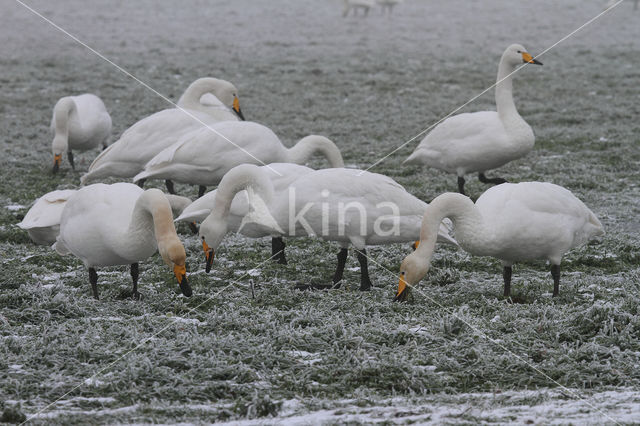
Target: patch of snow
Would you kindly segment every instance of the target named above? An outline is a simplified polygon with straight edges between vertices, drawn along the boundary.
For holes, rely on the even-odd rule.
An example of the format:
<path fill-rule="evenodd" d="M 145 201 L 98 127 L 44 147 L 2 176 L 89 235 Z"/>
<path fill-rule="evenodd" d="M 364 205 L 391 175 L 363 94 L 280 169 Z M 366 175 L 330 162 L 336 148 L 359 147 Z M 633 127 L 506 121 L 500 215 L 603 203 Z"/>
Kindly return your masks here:
<path fill-rule="evenodd" d="M 8 205 L 5 205 L 5 208 L 10 211 L 17 211 L 26 208 L 25 206 L 18 204 L 12 204 Z"/>

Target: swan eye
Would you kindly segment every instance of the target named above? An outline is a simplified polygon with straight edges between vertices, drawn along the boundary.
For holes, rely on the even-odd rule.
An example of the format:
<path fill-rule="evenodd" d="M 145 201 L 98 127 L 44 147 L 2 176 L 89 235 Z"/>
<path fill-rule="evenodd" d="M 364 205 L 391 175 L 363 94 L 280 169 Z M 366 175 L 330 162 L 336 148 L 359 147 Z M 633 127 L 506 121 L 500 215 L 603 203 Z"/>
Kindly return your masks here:
<path fill-rule="evenodd" d="M 523 53 L 519 50 L 516 52 L 519 54 Z"/>

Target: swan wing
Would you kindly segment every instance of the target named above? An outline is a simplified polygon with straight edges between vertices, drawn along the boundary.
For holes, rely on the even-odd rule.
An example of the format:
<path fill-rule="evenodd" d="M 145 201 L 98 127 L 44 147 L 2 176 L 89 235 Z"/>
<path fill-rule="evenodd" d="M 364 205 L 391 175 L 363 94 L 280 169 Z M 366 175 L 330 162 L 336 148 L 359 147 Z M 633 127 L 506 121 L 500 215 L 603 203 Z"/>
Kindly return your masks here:
<path fill-rule="evenodd" d="M 67 201 L 70 197 L 76 193 L 76 190 L 57 190 L 48 193 L 39 198 L 29 210 L 22 221 L 17 224 L 20 228 L 25 229 L 56 226 L 60 224 L 61 215 Z"/>

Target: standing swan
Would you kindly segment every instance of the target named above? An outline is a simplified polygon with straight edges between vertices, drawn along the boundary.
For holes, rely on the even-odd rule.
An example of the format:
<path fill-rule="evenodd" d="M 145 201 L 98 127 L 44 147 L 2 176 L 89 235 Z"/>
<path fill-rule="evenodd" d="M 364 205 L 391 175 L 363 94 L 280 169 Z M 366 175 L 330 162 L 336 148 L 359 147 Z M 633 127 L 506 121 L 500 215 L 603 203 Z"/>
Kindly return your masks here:
<path fill-rule="evenodd" d="M 563 254 L 572 248 L 583 244 L 593 237 L 604 234 L 603 226 L 593 213 L 567 189 L 550 183 L 526 182 L 517 184 L 504 184 L 491 188 L 481 195 L 475 204 L 466 196 L 455 193 L 446 193 L 436 197 L 426 209 L 422 223 L 419 246 L 413 253 L 407 256 L 401 264 L 399 286 L 396 300 L 405 301 L 410 289 L 428 272 L 434 250 L 438 225 L 443 218 L 450 218 L 453 222 L 457 241 L 464 250 L 474 255 L 495 257 L 503 262 L 504 296 L 509 297 L 513 262 L 546 259 L 551 263 L 551 272 L 554 282 L 554 297 L 559 294 L 560 265 Z"/>
<path fill-rule="evenodd" d="M 304 138 L 291 148 L 286 148 L 275 134 L 267 127 L 254 122 L 229 122 L 217 123 L 211 126 L 216 132 L 206 128 L 197 129 L 185 135 L 177 142 L 159 153 L 147 163 L 143 171 L 134 177 L 134 182 L 149 179 L 161 178 L 183 183 L 199 185 L 199 197 L 203 196 L 206 186 L 217 185 L 225 174 L 235 166 L 246 163 L 258 165 L 285 162 L 300 164 L 307 162 L 314 153 L 320 153 L 326 158 L 332 167 L 343 167 L 344 163 L 340 151 L 334 143 L 323 136 L 311 135 Z"/>
<path fill-rule="evenodd" d="M 340 287 L 347 256 L 347 247 L 354 244 L 361 269 L 361 281 L 360 290 L 367 290 L 371 288 L 365 246 L 415 241 L 420 233 L 420 221 L 427 205 L 407 192 L 404 188 L 389 177 L 355 169 L 336 168 L 319 170 L 304 174 L 291 183 L 288 190 L 274 193 L 271 181 L 258 166 L 245 164 L 236 167 L 227 173 L 220 183 L 211 213 L 202 223 L 199 234 L 202 240 L 206 263 L 206 272 L 210 270 L 215 251 L 228 231 L 228 217 L 234 196 L 240 191 L 247 189 L 249 197 L 250 211 L 243 219 L 239 227 L 242 234 L 254 238 L 271 235 L 293 237 L 316 236 L 328 241 L 338 241 L 341 246 L 332 287 Z M 437 233 L 437 239 L 456 244 L 443 225 Z"/>
<path fill-rule="evenodd" d="M 534 147 L 535 139 L 532 129 L 518 113 L 512 95 L 512 74 L 521 63 L 543 64 L 532 57 L 521 45 L 513 44 L 504 51 L 499 65 L 495 95 L 497 111 L 487 111 L 460 114 L 448 118 L 434 128 L 421 142 L 412 154 L 405 160 L 404 164 L 424 164 L 458 176 L 458 191 L 464 195 L 465 174 L 479 171 L 479 180 L 484 183 L 500 184 L 506 182 L 503 178 L 487 178 L 484 173 L 488 170 L 494 169 L 525 155 Z"/>
<path fill-rule="evenodd" d="M 52 150 L 54 157 L 53 173 L 57 173 L 60 167 L 63 153 L 67 152 L 68 159 L 73 170 L 75 170 L 74 159 L 72 150 L 86 151 L 102 145 L 106 149 L 111 132 L 112 124 L 111 118 L 102 100 L 93 94 L 83 94 L 78 96 L 69 96 L 59 99 L 54 107 L 51 128 L 54 133 L 54 138 L 52 144 Z"/>
<path fill-rule="evenodd" d="M 95 159 L 82 179 L 83 184 L 91 181 L 108 177 L 130 178 L 143 170 L 145 164 L 159 152 L 177 141 L 184 134 L 190 131 L 218 121 L 235 120 L 242 116 L 238 99 L 237 90 L 234 85 L 227 81 L 213 78 L 201 78 L 192 83 L 179 100 L 178 105 L 187 111 L 176 108 L 170 108 L 155 113 L 139 121 L 126 130 L 119 139 Z M 213 94 L 228 110 L 202 103 L 199 100 L 207 93 Z M 167 181 L 167 189 L 173 194 L 173 185 Z"/>
<path fill-rule="evenodd" d="M 172 210 L 169 202 L 162 192 L 157 189 L 143 190 L 135 185 L 127 183 L 117 183 L 112 185 L 98 184 L 90 185 L 82 188 L 68 200 L 61 217 L 60 232 L 54 247 L 59 254 L 63 255 L 71 253 L 80 258 L 89 269 L 89 276 L 94 298 L 98 299 L 96 266 L 106 266 L 130 264 L 133 283 L 133 298 L 140 298 L 137 288 L 138 274 L 138 262 L 147 259 L 158 250 L 164 261 L 171 267 L 185 296 L 191 296 L 192 292 L 186 276 L 185 260 L 186 256 L 184 248 L 177 236 L 172 219 Z"/>

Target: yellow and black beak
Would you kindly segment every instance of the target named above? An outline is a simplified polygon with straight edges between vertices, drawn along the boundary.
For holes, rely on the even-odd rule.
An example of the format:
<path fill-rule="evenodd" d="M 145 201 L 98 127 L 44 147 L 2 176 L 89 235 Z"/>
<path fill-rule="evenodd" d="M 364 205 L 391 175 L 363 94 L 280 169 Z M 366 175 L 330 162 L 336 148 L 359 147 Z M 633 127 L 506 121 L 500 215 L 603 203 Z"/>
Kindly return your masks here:
<path fill-rule="evenodd" d="M 60 154 L 55 154 L 54 157 L 54 161 L 53 168 L 52 170 L 54 174 L 58 172 L 61 164 L 62 159 L 62 155 Z"/>
<path fill-rule="evenodd" d="M 214 249 L 209 247 L 203 239 L 203 249 L 205 253 L 205 259 L 206 263 L 205 270 L 208 274 L 210 272 L 212 264 L 214 257 Z"/>
<path fill-rule="evenodd" d="M 533 58 L 532 55 L 526 52 L 522 52 L 521 55 L 522 53 L 523 62 L 526 63 L 534 64 L 539 65 L 543 65 L 542 62 L 539 61 Z"/>
<path fill-rule="evenodd" d="M 186 267 L 183 265 L 174 265 L 174 274 L 178 281 L 181 290 L 184 296 L 189 297 L 192 295 L 192 290 L 189 284 L 186 274 Z"/>
<path fill-rule="evenodd" d="M 412 249 L 415 251 L 418 248 L 420 244 L 420 240 L 415 241 L 412 245 Z"/>
<path fill-rule="evenodd" d="M 404 273 L 401 273 L 400 276 L 399 281 L 399 285 L 397 293 L 393 301 L 397 301 L 402 302 L 406 301 L 409 293 L 409 288 L 405 279 Z"/>
<path fill-rule="evenodd" d="M 240 119 L 244 121 L 245 119 L 240 108 L 240 105 L 238 97 L 234 97 L 233 104 L 233 109 Z"/>

